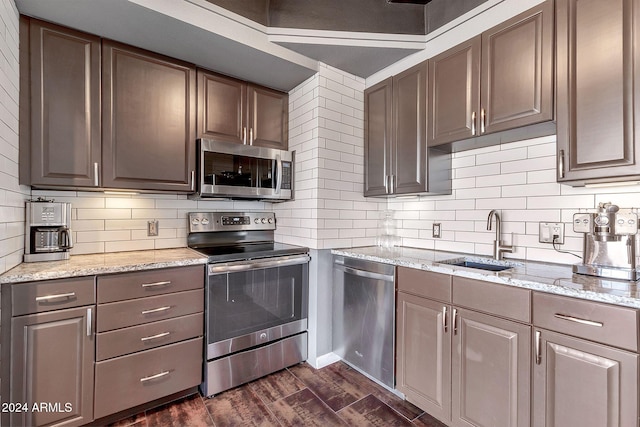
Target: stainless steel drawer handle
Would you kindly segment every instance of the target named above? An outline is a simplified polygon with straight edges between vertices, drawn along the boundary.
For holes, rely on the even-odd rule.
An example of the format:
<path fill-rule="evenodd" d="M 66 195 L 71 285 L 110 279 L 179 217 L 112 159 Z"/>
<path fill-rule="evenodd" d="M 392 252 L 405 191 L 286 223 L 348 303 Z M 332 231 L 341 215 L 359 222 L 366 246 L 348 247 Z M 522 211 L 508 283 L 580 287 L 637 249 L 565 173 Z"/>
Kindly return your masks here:
<path fill-rule="evenodd" d="M 165 307 L 161 307 L 153 309 L 145 310 L 141 312 L 143 315 L 161 312 L 171 309 L 171 306 L 163 306 Z"/>
<path fill-rule="evenodd" d="M 68 298 L 72 298 L 76 296 L 76 292 L 70 292 L 68 293 L 58 294 L 42 296 L 36 297 L 35 300 L 37 302 L 46 302 L 55 299 Z"/>
<path fill-rule="evenodd" d="M 170 371 L 164 371 L 157 374 L 147 377 L 142 378 L 141 377 L 140 382 L 145 382 L 153 380 L 158 379 L 165 376 L 170 374 Z"/>
<path fill-rule="evenodd" d="M 153 340 L 165 337 L 171 334 L 171 332 L 164 332 L 152 336 L 144 337 L 141 338 L 141 341 L 144 342 L 151 340 Z"/>
<path fill-rule="evenodd" d="M 603 327 L 604 324 L 602 322 L 592 321 L 571 316 L 558 313 L 557 313 L 553 316 L 559 319 L 565 320 L 581 324 L 590 326 Z"/>
<path fill-rule="evenodd" d="M 143 288 L 147 288 L 163 286 L 169 285 L 173 282 L 169 281 L 158 281 L 160 282 L 149 283 L 145 283 L 141 285 Z"/>

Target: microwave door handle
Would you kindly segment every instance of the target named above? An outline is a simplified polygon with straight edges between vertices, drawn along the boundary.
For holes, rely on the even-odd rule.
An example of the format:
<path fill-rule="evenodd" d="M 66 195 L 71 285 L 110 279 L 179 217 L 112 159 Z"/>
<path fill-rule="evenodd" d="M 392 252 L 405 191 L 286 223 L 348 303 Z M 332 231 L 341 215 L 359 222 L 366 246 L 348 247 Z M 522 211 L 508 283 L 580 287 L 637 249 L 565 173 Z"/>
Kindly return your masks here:
<path fill-rule="evenodd" d="M 282 181 L 283 169 L 281 156 L 280 154 L 276 154 L 276 183 L 275 194 L 280 194 Z"/>

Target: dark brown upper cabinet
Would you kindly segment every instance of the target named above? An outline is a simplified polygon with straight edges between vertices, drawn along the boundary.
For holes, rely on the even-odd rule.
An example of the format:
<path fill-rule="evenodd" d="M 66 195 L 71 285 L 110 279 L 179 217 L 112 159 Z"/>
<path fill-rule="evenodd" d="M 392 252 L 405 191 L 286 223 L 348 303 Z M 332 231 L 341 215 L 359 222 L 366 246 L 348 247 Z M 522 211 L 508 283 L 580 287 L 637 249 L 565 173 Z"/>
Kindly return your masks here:
<path fill-rule="evenodd" d="M 428 145 L 434 146 L 553 120 L 553 42 L 554 18 L 552 1 L 547 1 L 429 60 L 429 88 L 431 95 L 429 107 Z"/>
<path fill-rule="evenodd" d="M 450 155 L 433 150 L 427 151 L 426 133 L 427 63 L 423 62 L 397 75 L 387 79 L 365 90 L 365 196 L 388 196 L 425 193 L 442 194 L 450 194 Z"/>
<path fill-rule="evenodd" d="M 203 70 L 198 70 L 198 138 L 209 138 L 243 144 L 286 150 L 288 149 L 288 94 L 269 89 Z"/>
<path fill-rule="evenodd" d="M 557 0 L 556 5 L 557 35 L 557 106 L 558 110 L 557 125 L 557 181 L 578 186 L 588 183 L 602 183 L 629 180 L 637 180 L 640 175 L 640 60 L 640 4 L 634 0 L 589 1 Z"/>
<path fill-rule="evenodd" d="M 196 71 L 193 65 L 111 41 L 103 40 L 103 90 L 102 187 L 113 188 L 156 190 L 167 190 L 181 192 L 193 191 L 195 164 Z"/>
<path fill-rule="evenodd" d="M 50 186 L 89 187 L 98 185 L 94 165 L 100 162 L 101 145 L 100 96 L 100 65 L 101 59 L 100 38 L 40 21 L 21 18 L 21 133 L 21 182 L 37 186 Z"/>

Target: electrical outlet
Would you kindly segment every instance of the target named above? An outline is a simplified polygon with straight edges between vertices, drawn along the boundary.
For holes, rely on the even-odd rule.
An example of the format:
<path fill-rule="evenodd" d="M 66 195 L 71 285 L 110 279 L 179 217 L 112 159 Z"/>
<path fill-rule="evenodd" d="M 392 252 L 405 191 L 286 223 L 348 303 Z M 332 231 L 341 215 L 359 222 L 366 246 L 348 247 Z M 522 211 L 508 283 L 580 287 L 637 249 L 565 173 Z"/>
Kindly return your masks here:
<path fill-rule="evenodd" d="M 441 238 L 441 223 L 433 223 L 432 232 L 432 237 L 435 238 Z"/>
<path fill-rule="evenodd" d="M 557 223 L 539 222 L 539 243 L 555 243 L 560 245 L 564 243 L 564 223 Z"/>
<path fill-rule="evenodd" d="M 149 236 L 158 236 L 158 227 L 159 225 L 157 220 L 150 220 L 152 221 L 148 221 L 147 234 Z"/>

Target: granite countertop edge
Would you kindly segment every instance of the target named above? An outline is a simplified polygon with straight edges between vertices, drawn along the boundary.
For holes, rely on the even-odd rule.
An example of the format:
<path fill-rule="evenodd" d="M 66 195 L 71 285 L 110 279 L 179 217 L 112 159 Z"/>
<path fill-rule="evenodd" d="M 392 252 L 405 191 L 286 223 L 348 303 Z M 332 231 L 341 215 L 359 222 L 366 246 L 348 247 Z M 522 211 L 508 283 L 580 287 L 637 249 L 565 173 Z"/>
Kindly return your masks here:
<path fill-rule="evenodd" d="M 499 272 L 492 272 L 443 264 L 442 261 L 455 258 L 477 258 L 483 261 L 491 257 L 476 255 L 412 248 L 399 248 L 398 252 L 386 251 L 376 247 L 349 248 L 331 249 L 332 254 L 412 268 L 506 285 L 542 292 L 640 309 L 640 294 L 637 290 L 636 282 L 603 279 L 595 277 L 578 275 L 573 274 L 571 265 L 554 264 L 534 261 L 508 260 L 516 265 L 514 268 Z"/>
<path fill-rule="evenodd" d="M 0 275 L 0 285 L 56 279 L 139 271 L 165 268 L 207 264 L 207 258 L 195 251 L 188 248 L 175 248 L 173 249 L 164 249 L 96 254 L 70 256 L 69 260 L 59 261 L 28 263 L 23 263 Z"/>

